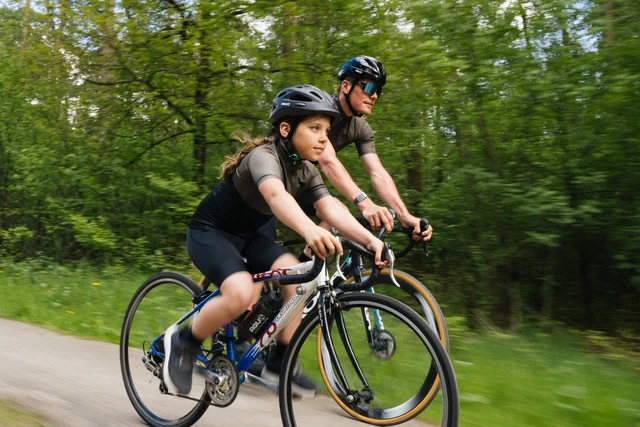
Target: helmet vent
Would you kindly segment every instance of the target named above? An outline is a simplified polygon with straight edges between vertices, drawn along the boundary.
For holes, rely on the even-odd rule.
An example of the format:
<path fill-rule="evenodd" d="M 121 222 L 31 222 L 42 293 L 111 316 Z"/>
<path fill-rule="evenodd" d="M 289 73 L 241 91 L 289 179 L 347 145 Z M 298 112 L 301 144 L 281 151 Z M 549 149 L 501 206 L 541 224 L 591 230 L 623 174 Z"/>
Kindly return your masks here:
<path fill-rule="evenodd" d="M 330 95 L 315 86 L 309 85 L 296 85 L 280 91 L 274 100 L 268 121 L 272 124 L 278 123 L 284 117 L 308 116 L 314 114 L 324 114 L 332 118 L 336 118 L 341 115 Z"/>
<path fill-rule="evenodd" d="M 298 93 L 293 93 L 295 94 L 291 94 L 288 98 L 293 101 L 299 101 L 312 102 L 313 100 L 312 98 L 304 94 Z"/>

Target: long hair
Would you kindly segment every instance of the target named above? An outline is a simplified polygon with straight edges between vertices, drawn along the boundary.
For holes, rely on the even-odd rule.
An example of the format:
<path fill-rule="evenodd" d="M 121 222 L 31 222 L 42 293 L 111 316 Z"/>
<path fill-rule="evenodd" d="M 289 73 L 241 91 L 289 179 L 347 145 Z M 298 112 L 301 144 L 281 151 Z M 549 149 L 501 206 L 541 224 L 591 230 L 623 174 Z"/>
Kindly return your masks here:
<path fill-rule="evenodd" d="M 273 134 L 266 136 L 256 138 L 252 138 L 246 134 L 240 134 L 232 137 L 243 144 L 240 150 L 232 156 L 225 156 L 225 160 L 220 167 L 220 175 L 222 179 L 226 179 L 230 177 L 244 158 L 254 149 L 259 146 L 269 143 L 274 142 L 276 138 Z"/>

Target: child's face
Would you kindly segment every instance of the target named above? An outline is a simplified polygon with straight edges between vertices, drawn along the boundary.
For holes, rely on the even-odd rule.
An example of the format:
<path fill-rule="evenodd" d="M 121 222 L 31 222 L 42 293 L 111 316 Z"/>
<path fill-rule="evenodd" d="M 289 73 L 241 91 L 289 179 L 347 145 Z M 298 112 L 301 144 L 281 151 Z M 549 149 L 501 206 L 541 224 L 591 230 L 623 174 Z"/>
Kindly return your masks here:
<path fill-rule="evenodd" d="M 328 116 L 324 115 L 315 115 L 308 117 L 299 123 L 293 135 L 292 142 L 298 154 L 303 158 L 310 161 L 317 161 L 320 157 L 329 141 L 328 135 L 330 128 L 330 120 Z"/>

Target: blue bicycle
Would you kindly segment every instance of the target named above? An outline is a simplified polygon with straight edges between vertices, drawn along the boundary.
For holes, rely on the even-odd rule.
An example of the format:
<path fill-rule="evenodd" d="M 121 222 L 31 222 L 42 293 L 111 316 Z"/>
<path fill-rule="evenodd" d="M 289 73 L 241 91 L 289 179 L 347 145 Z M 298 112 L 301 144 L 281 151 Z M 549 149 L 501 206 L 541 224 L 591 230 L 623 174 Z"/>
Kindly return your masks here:
<path fill-rule="evenodd" d="M 300 399 L 294 399 L 292 377 L 300 365 L 297 360 L 305 361 L 308 375 L 331 380 L 330 393 L 340 392 L 336 402 L 347 412 L 385 420 L 386 426 L 410 420 L 430 406 L 434 371 L 440 390 L 439 399 L 429 410 L 429 418 L 442 426 L 457 426 L 459 406 L 456 379 L 448 355 L 439 338 L 421 317 L 403 303 L 383 295 L 360 292 L 341 292 L 328 276 L 326 263 L 317 258 L 313 261 L 254 275 L 254 282 L 297 286 L 295 295 L 255 335 L 250 348 L 238 360 L 235 346 L 237 334 L 235 323 L 228 324 L 204 343 L 196 365 L 193 388 L 188 396 L 170 395 L 161 376 L 164 360 L 163 333 L 172 325 L 191 321 L 208 300 L 216 297 L 219 291 L 205 291 L 189 278 L 177 273 L 161 273 L 144 282 L 135 293 L 125 314 L 120 341 L 121 370 L 127 394 L 136 411 L 146 423 L 152 426 L 184 427 L 194 424 L 210 406 L 226 407 L 233 402 L 246 378 L 245 372 L 296 313 L 308 304 L 306 315 L 290 342 L 281 373 L 279 388 L 280 411 L 284 426 L 309 425 L 317 415 L 302 407 Z M 340 236 L 343 248 L 371 260 L 374 255 L 356 243 Z M 364 289 L 370 288 L 380 275 L 376 267 L 358 286 Z M 313 372 L 309 370 L 314 360 L 319 362 Z M 393 265 L 393 254 L 389 250 L 386 255 Z M 370 321 L 372 317 L 385 321 Z"/>

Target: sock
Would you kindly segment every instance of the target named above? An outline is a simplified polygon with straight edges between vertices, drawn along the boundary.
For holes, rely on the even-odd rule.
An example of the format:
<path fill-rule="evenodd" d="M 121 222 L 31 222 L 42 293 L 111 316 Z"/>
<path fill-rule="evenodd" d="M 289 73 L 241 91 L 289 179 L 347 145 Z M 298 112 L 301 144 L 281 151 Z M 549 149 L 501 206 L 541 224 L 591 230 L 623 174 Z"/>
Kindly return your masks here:
<path fill-rule="evenodd" d="M 180 330 L 180 337 L 188 342 L 190 346 L 194 347 L 195 348 L 199 348 L 203 341 L 198 339 L 193 335 L 191 327 L 187 327 Z"/>

